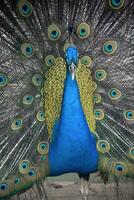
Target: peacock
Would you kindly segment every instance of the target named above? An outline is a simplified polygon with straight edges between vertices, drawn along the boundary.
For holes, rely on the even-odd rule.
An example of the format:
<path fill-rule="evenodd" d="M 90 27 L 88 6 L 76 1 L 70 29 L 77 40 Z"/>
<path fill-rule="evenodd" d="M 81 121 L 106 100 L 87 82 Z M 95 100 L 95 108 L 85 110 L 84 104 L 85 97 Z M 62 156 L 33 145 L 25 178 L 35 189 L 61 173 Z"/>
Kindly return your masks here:
<path fill-rule="evenodd" d="M 40 184 L 42 180 L 49 176 L 57 176 L 67 173 L 78 173 L 82 181 L 88 182 L 90 174 L 98 172 L 106 184 L 110 175 L 114 176 L 117 181 L 121 176 L 134 178 L 134 0 L 9 0 L 1 0 L 0 3 L 0 199 L 8 199 L 15 194 L 19 194 L 31 187 L 36 183 Z M 86 184 L 80 189 L 86 200 L 88 193 Z"/>

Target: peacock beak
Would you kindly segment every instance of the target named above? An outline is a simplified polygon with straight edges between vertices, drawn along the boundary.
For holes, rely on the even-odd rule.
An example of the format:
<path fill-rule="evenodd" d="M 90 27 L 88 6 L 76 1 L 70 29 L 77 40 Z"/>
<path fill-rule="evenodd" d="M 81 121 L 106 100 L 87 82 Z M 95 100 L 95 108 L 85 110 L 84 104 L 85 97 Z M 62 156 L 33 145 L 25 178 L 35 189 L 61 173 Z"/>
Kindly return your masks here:
<path fill-rule="evenodd" d="M 69 68 L 70 72 L 71 72 L 72 80 L 76 79 L 75 78 L 75 74 L 76 66 L 72 61 L 72 63 Z"/>

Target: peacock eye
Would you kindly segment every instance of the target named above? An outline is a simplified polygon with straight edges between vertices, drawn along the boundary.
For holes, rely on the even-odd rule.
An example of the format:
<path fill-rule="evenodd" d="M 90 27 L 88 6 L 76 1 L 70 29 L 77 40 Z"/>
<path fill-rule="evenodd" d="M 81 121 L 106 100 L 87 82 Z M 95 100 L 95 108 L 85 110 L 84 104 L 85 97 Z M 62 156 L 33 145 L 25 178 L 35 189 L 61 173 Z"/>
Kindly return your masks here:
<path fill-rule="evenodd" d="M 109 0 L 109 4 L 111 8 L 115 9 L 119 10 L 118 9 L 122 8 L 125 2 L 125 0 Z"/>
<path fill-rule="evenodd" d="M 108 41 L 106 41 L 103 46 L 103 53 L 107 55 L 111 55 L 115 53 L 117 49 L 117 42 L 112 40 Z"/>
<path fill-rule="evenodd" d="M 91 32 L 90 27 L 87 23 L 82 23 L 78 26 L 77 31 L 78 36 L 80 39 L 84 39 L 88 38 Z"/>
<path fill-rule="evenodd" d="M 29 160 L 22 160 L 19 164 L 19 172 L 22 174 L 27 174 L 29 172 L 30 168 L 30 164 Z"/>
<path fill-rule="evenodd" d="M 134 110 L 127 110 L 125 111 L 124 112 L 124 116 L 126 121 L 133 122 L 134 122 Z"/>
<path fill-rule="evenodd" d="M 8 81 L 8 79 L 6 75 L 7 74 L 0 73 L 0 88 L 1 88 L 7 85 Z"/>
<path fill-rule="evenodd" d="M 36 74 L 32 77 L 32 81 L 35 86 L 40 86 L 41 85 L 43 80 L 41 75 L 40 74 Z"/>
<path fill-rule="evenodd" d="M 23 1 L 19 0 L 18 5 L 19 10 L 20 14 L 24 17 L 29 17 L 32 13 L 32 9 L 33 11 L 32 6 L 28 1 L 23 2 L 25 1 Z"/>
<path fill-rule="evenodd" d="M 95 103 L 100 103 L 101 99 L 101 95 L 97 93 L 95 93 L 93 97 Z"/>
<path fill-rule="evenodd" d="M 48 153 L 49 149 L 49 144 L 48 143 L 43 141 L 44 142 L 40 142 L 37 147 L 38 152 L 43 155 Z"/>
<path fill-rule="evenodd" d="M 25 95 L 23 98 L 23 104 L 26 105 L 31 105 L 33 103 L 34 97 L 31 95 Z"/>
<path fill-rule="evenodd" d="M 20 182 L 20 178 L 15 178 L 14 183 L 15 184 L 19 184 Z"/>
<path fill-rule="evenodd" d="M 32 44 L 30 43 L 25 43 L 21 45 L 21 50 L 22 54 L 28 58 L 31 58 L 33 56 L 34 52 L 34 48 Z"/>
<path fill-rule="evenodd" d="M 55 64 L 55 57 L 52 55 L 47 55 L 45 58 L 45 63 L 47 66 L 51 66 Z"/>
<path fill-rule="evenodd" d="M 39 111 L 36 116 L 36 117 L 39 122 L 43 122 L 45 119 L 45 112 L 43 111 Z"/>
<path fill-rule="evenodd" d="M 81 63 L 87 66 L 91 66 L 92 65 L 92 61 L 91 57 L 87 56 L 84 56 L 83 58 L 82 56 Z"/>
<path fill-rule="evenodd" d="M 102 69 L 99 69 L 95 71 L 95 79 L 98 81 L 102 81 L 106 79 L 107 75 L 106 71 Z"/>
<path fill-rule="evenodd" d="M 53 24 L 49 26 L 48 29 L 48 36 L 50 40 L 55 41 L 59 40 L 61 36 L 61 32 L 58 26 L 54 24 Z"/>
<path fill-rule="evenodd" d="M 122 162 L 116 162 L 118 163 L 114 163 L 112 171 L 115 175 L 122 176 L 120 175 L 125 175 L 127 171 L 127 166 Z"/>
<path fill-rule="evenodd" d="M 8 189 L 8 184 L 6 183 L 0 183 L 0 190 L 4 191 Z"/>
<path fill-rule="evenodd" d="M 95 109 L 94 111 L 94 115 L 96 120 L 100 120 L 104 119 L 104 115 L 105 117 L 104 112 L 102 109 Z"/>
<path fill-rule="evenodd" d="M 134 147 L 131 147 L 129 150 L 129 157 L 134 160 Z"/>
<path fill-rule="evenodd" d="M 119 171 L 123 171 L 124 169 L 124 167 L 123 166 L 118 164 L 117 166 L 116 164 L 116 170 Z"/>
<path fill-rule="evenodd" d="M 21 129 L 23 124 L 23 120 L 21 118 L 18 118 L 14 119 L 11 125 L 11 129 L 15 131 L 16 131 Z"/>
<path fill-rule="evenodd" d="M 110 150 L 110 144 L 105 140 L 99 140 L 97 144 L 97 148 L 98 150 L 99 151 L 104 154 L 104 153 L 108 153 Z"/>
<path fill-rule="evenodd" d="M 121 98 L 121 94 L 122 95 L 120 90 L 116 88 L 113 88 L 109 90 L 108 95 L 111 100 L 117 100 Z"/>
<path fill-rule="evenodd" d="M 28 173 L 29 176 L 36 176 L 36 173 L 34 169 L 30 169 L 30 171 Z"/>

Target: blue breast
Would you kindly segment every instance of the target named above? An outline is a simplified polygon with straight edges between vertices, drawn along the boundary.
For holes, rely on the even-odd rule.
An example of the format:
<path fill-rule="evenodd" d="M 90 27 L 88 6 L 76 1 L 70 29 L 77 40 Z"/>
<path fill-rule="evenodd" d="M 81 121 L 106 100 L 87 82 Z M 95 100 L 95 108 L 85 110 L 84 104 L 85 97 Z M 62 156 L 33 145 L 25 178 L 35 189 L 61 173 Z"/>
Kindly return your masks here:
<path fill-rule="evenodd" d="M 90 131 L 88 126 L 81 106 L 80 99 L 79 91 L 78 89 L 77 82 L 72 80 L 70 75 L 71 74 L 67 73 L 67 77 L 65 82 L 63 99 L 62 106 L 61 116 L 59 120 L 55 124 L 53 131 L 53 138 L 50 147 L 48 158 L 50 169 L 50 175 L 53 176 L 59 175 L 65 173 L 75 172 L 80 173 L 91 173 L 97 170 L 98 156 L 96 148 L 96 143 L 93 135 Z"/>

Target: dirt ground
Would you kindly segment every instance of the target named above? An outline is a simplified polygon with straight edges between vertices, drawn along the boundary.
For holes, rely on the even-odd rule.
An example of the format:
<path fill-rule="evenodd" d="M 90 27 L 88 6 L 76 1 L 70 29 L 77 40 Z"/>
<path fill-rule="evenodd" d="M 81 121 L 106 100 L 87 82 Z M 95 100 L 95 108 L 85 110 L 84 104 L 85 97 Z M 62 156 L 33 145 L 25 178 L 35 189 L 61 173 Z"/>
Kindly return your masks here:
<path fill-rule="evenodd" d="M 120 184 L 118 192 L 117 190 L 115 184 L 109 184 L 106 186 L 103 184 L 90 184 L 89 187 L 89 195 L 88 199 L 91 200 L 134 200 L 134 184 L 129 183 L 127 184 Z M 62 187 L 60 189 L 60 185 L 56 187 L 56 185 L 54 186 L 53 184 L 49 189 L 51 194 L 54 199 L 55 200 L 82 200 L 82 197 L 79 191 L 79 184 L 77 183 L 66 183 L 62 184 L 61 182 Z M 117 192 L 119 193 L 117 197 Z"/>
<path fill-rule="evenodd" d="M 80 186 L 78 182 L 77 183 L 73 182 L 54 182 L 50 181 L 46 183 L 46 180 L 44 184 L 45 188 L 45 193 L 47 190 L 47 196 L 43 195 L 38 196 L 37 187 L 32 188 L 27 191 L 19 196 L 16 196 L 10 199 L 14 200 L 83 200 L 83 199 L 79 191 L 79 186 Z M 112 183 L 105 186 L 104 184 L 99 183 L 92 183 L 90 184 L 89 185 L 89 193 L 88 200 L 134 200 L 134 183 L 121 183 L 119 186 L 119 191 L 117 191 L 116 185 Z M 118 192 L 118 196 L 117 194 Z"/>
<path fill-rule="evenodd" d="M 83 200 L 83 199 L 79 190 L 80 186 L 80 181 L 77 174 L 67 174 L 57 177 L 47 178 L 46 180 L 41 183 L 43 184 L 38 187 L 38 185 L 35 185 L 27 191 L 22 194 L 13 197 L 9 199 L 14 200 Z M 117 191 L 117 185 L 114 180 L 114 179 L 110 178 L 109 184 L 105 185 L 102 181 L 102 180 L 98 174 L 94 174 L 90 176 L 89 183 L 89 193 L 88 200 L 134 200 L 134 180 L 130 179 L 121 179 L 119 183 L 119 188 Z"/>

